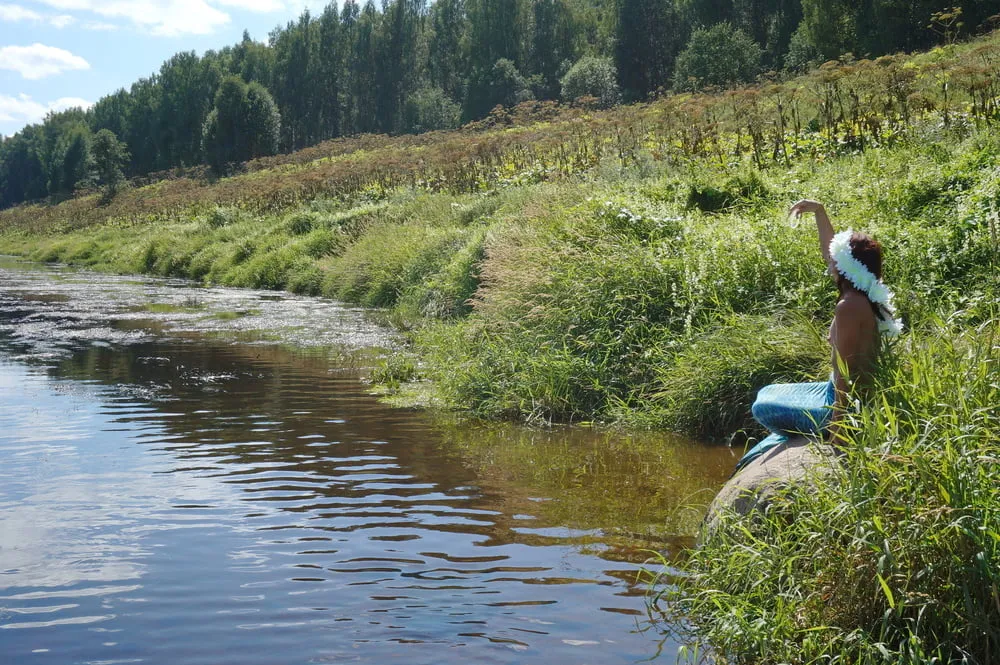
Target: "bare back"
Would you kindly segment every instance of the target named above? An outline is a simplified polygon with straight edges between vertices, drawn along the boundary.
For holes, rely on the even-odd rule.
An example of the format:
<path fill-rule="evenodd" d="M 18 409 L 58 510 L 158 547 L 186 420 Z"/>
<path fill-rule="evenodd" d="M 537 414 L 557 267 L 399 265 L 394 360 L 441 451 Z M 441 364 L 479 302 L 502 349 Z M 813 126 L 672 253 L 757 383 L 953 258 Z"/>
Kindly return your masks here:
<path fill-rule="evenodd" d="M 843 405 L 843 401 L 853 385 L 864 386 L 870 384 L 873 365 L 878 351 L 879 337 L 878 323 L 869 301 L 864 294 L 853 288 L 846 288 L 836 307 L 833 323 L 830 330 L 829 340 L 831 345 L 833 370 L 838 404 Z"/>

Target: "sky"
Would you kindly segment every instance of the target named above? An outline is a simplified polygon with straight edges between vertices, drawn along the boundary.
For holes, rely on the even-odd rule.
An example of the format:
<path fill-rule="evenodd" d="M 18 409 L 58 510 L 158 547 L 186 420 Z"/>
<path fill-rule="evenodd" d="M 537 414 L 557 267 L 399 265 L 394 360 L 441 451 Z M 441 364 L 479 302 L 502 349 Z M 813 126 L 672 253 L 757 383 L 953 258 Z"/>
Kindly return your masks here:
<path fill-rule="evenodd" d="M 98 99 L 159 70 L 161 63 L 178 52 L 194 50 L 199 54 L 239 42 L 245 28 L 255 40 L 265 41 L 270 30 L 298 17 L 305 7 L 316 13 L 329 3 L 324 0 L 0 0 L 0 134 L 9 136 L 28 124 L 41 121 L 48 111 L 80 106 L 86 108 Z"/>

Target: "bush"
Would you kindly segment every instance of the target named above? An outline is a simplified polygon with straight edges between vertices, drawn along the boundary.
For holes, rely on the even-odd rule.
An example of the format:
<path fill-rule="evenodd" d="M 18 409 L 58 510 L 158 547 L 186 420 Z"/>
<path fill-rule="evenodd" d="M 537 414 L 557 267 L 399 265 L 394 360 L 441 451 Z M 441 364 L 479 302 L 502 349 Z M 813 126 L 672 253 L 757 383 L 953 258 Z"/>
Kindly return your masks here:
<path fill-rule="evenodd" d="M 709 333 L 700 336 L 684 347 L 670 363 L 660 369 L 661 392 L 656 395 L 662 409 L 661 426 L 674 431 L 682 431 L 702 439 L 728 438 L 743 429 L 757 435 L 763 433 L 751 416 L 750 408 L 759 389 L 772 383 L 805 382 L 825 379 L 829 372 L 830 353 L 821 331 L 808 319 L 789 320 L 785 318 L 762 316 L 735 316 L 718 323 Z"/>
<path fill-rule="evenodd" d="M 456 251 L 440 271 L 407 288 L 400 302 L 401 308 L 419 316 L 437 319 L 445 319 L 458 318 L 471 312 L 470 300 L 479 286 L 479 266 L 485 255 L 484 243 L 486 234 L 486 228 L 481 228 L 472 233 L 465 245 Z"/>
<path fill-rule="evenodd" d="M 790 72 L 800 73 L 819 66 L 824 61 L 823 54 L 811 42 L 805 24 L 800 23 L 791 37 L 787 52 L 784 57 L 784 68 Z"/>
<path fill-rule="evenodd" d="M 846 454 L 830 477 L 818 476 L 809 487 L 791 488 L 752 520 L 726 515 L 670 580 L 677 587 L 662 587 L 652 603 L 673 620 L 673 626 L 693 628 L 677 637 L 709 649 L 721 662 L 990 663 L 1000 648 L 1000 510 L 1000 416 L 995 405 L 1000 404 L 1000 320 L 963 331 L 940 324 L 928 334 L 906 339 L 898 362 L 882 368 L 875 398 L 846 421 L 842 445 Z"/>
<path fill-rule="evenodd" d="M 679 91 L 696 90 L 711 86 L 724 87 L 753 81 L 761 70 L 762 48 L 743 32 L 725 21 L 709 28 L 700 28 L 694 31 L 685 49 L 677 56 L 674 74 L 674 88 Z"/>
<path fill-rule="evenodd" d="M 404 292 L 439 271 L 448 261 L 455 249 L 461 246 L 465 231 L 451 228 L 443 229 L 428 227 L 421 224 L 387 225 L 369 231 L 328 264 L 324 291 L 338 299 L 371 307 L 389 307 L 395 305 Z"/>
<path fill-rule="evenodd" d="M 242 217 L 242 213 L 238 209 L 229 207 L 216 206 L 206 215 L 206 221 L 210 228 L 216 229 L 231 225 L 241 221 Z"/>
<path fill-rule="evenodd" d="M 314 213 L 304 212 L 299 212 L 292 216 L 288 223 L 288 229 L 291 234 L 296 235 L 305 235 L 310 233 L 316 228 L 318 216 Z"/>
<path fill-rule="evenodd" d="M 442 89 L 434 87 L 425 87 L 415 92 L 407 99 L 404 109 L 404 130 L 416 133 L 437 130 L 453 129 L 459 127 L 461 116 L 461 108 L 459 104 L 448 97 Z"/>
<path fill-rule="evenodd" d="M 490 68 L 474 72 L 472 78 L 466 106 L 466 119 L 482 118 L 496 106 L 511 108 L 522 102 L 534 99 L 529 83 L 511 60 L 501 58 Z"/>
<path fill-rule="evenodd" d="M 742 206 L 770 197 L 770 191 L 758 172 L 752 171 L 730 177 L 721 182 L 716 178 L 705 180 L 699 179 L 689 185 L 687 190 L 686 205 L 688 209 L 697 209 L 704 212 L 715 213 Z"/>
<path fill-rule="evenodd" d="M 91 148 L 94 163 L 100 183 L 103 187 L 103 199 L 106 203 L 111 200 L 125 181 L 122 169 L 129 159 L 130 155 L 126 144 L 118 140 L 114 133 L 107 129 L 101 129 L 93 138 Z"/>
<path fill-rule="evenodd" d="M 571 102 L 583 97 L 592 97 L 598 99 L 598 105 L 602 108 L 609 108 L 620 103 L 621 96 L 617 81 L 617 72 L 613 62 L 610 58 L 587 56 L 577 61 L 561 80 L 561 96 L 564 101 Z"/>
<path fill-rule="evenodd" d="M 202 145 L 206 160 L 216 172 L 222 172 L 226 164 L 245 161 L 259 156 L 272 155 L 277 152 L 280 130 L 280 116 L 275 103 L 269 92 L 258 83 L 245 84 L 238 76 L 229 76 L 223 80 L 215 96 L 214 107 L 205 120 L 202 135 Z"/>
<path fill-rule="evenodd" d="M 377 367 L 373 369 L 370 378 L 371 383 L 380 386 L 389 391 L 397 391 L 403 384 L 413 382 L 419 378 L 419 370 L 415 358 L 411 355 L 403 352 L 393 354 L 381 361 Z"/>

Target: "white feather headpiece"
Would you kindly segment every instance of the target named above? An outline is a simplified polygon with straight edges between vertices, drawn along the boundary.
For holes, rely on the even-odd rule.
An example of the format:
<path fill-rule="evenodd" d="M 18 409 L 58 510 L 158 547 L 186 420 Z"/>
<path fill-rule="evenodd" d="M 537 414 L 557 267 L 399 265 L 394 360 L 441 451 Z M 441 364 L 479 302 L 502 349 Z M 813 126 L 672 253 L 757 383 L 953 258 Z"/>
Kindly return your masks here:
<path fill-rule="evenodd" d="M 890 337 L 897 337 L 903 330 L 903 324 L 895 315 L 892 291 L 863 264 L 853 256 L 850 246 L 850 240 L 854 230 L 849 229 L 835 235 L 830 243 L 829 251 L 838 272 L 851 282 L 857 289 L 865 293 L 869 300 L 877 305 L 880 313 L 879 320 L 879 331 Z"/>

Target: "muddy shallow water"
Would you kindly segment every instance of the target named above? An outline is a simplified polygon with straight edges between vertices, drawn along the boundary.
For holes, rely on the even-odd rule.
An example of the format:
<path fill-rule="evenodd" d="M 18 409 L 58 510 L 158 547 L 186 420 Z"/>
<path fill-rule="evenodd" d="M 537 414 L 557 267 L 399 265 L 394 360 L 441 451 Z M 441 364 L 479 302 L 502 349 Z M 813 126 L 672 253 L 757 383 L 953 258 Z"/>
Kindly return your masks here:
<path fill-rule="evenodd" d="M 396 343 L 364 313 L 326 301 L 274 293 L 199 287 L 179 281 L 104 276 L 1 259 L 0 264 L 0 663 L 10 663 L 531 663 L 631 663 L 658 656 L 671 663 L 676 646 L 648 627 L 640 570 L 651 549 L 669 554 L 686 545 L 704 505 L 733 468 L 734 452 L 661 436 L 616 434 L 579 429 L 544 431 L 472 424 L 384 406 L 369 394 L 357 371 L 374 349 Z"/>

